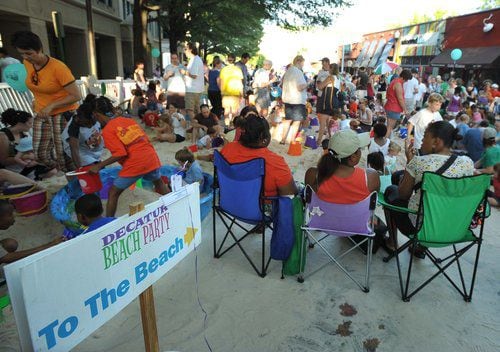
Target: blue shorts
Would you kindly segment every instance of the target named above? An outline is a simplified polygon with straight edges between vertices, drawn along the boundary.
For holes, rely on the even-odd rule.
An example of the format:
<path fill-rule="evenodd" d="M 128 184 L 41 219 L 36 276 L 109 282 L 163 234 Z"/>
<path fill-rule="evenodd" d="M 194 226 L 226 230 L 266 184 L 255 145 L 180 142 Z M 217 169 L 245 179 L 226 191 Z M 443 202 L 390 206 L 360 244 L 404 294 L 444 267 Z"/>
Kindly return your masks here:
<path fill-rule="evenodd" d="M 306 108 L 304 104 L 291 104 L 285 103 L 285 120 L 300 121 L 302 121 L 306 119 L 307 115 Z"/>
<path fill-rule="evenodd" d="M 401 120 L 402 114 L 401 112 L 397 112 L 389 111 L 386 110 L 386 114 L 387 118 L 395 120 Z"/>
<path fill-rule="evenodd" d="M 130 177 L 122 177 L 118 176 L 114 181 L 112 185 L 119 189 L 123 190 L 129 187 L 135 183 L 141 178 L 145 180 L 153 182 L 158 180 L 161 179 L 160 171 L 159 167 L 158 169 L 152 171 L 146 174 Z"/>

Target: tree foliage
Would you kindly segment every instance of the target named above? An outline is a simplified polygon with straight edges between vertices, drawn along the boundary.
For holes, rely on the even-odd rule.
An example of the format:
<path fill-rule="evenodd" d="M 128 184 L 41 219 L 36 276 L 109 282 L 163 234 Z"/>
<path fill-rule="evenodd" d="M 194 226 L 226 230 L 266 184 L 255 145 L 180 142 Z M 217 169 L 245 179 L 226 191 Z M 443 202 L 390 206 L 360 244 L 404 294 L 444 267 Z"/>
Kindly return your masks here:
<path fill-rule="evenodd" d="M 481 4 L 479 7 L 480 10 L 487 10 L 496 8 L 500 7 L 500 0 L 482 0 Z"/>

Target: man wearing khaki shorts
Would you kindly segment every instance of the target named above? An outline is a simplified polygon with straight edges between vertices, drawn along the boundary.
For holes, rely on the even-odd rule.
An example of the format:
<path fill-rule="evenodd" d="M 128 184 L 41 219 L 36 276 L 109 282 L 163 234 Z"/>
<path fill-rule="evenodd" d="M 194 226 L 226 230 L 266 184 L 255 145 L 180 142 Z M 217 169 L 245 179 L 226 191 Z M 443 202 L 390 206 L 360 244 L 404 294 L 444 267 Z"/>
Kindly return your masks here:
<path fill-rule="evenodd" d="M 200 101 L 201 95 L 204 89 L 204 71 L 202 59 L 198 55 L 198 51 L 194 43 L 187 43 L 184 48 L 186 56 L 190 59 L 187 68 L 181 72 L 185 75 L 186 90 L 185 99 L 185 106 L 186 110 L 192 122 L 194 117 L 199 111 Z"/>
<path fill-rule="evenodd" d="M 241 101 L 243 96 L 243 74 L 240 68 L 234 64 L 235 62 L 235 55 L 229 54 L 227 58 L 228 64 L 221 70 L 219 78 L 222 97 L 222 104 L 224 111 L 224 120 L 225 126 L 229 126 L 232 122 L 232 117 L 236 116 L 239 113 Z"/>

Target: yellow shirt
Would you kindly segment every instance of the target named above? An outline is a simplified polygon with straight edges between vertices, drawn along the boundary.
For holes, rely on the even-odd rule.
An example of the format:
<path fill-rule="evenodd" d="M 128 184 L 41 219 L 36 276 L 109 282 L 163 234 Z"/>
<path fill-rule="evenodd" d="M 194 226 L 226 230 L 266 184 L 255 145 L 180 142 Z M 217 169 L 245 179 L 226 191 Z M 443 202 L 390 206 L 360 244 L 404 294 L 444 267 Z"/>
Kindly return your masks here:
<path fill-rule="evenodd" d="M 35 73 L 35 67 L 25 59 L 23 63 L 27 72 L 26 84 L 29 90 L 33 93 L 35 102 L 34 111 L 39 112 L 48 105 L 53 102 L 59 100 L 68 96 L 70 94 L 63 88 L 76 81 L 75 78 L 67 66 L 62 62 L 49 56 L 48 63 Z M 79 106 L 76 102 L 56 109 L 51 112 L 51 115 L 56 115 L 65 111 L 74 110 Z"/>
<path fill-rule="evenodd" d="M 240 68 L 233 64 L 229 64 L 223 68 L 220 72 L 221 88 L 221 94 L 224 96 L 241 96 L 243 92 L 243 74 Z"/>

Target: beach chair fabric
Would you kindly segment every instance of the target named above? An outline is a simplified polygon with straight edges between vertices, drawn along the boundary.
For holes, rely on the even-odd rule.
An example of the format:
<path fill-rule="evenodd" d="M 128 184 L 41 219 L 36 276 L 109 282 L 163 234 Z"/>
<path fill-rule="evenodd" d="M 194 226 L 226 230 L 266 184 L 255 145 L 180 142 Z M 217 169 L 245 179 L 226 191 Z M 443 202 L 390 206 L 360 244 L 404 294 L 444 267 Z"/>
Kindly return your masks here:
<path fill-rule="evenodd" d="M 373 228 L 374 211 L 377 199 L 377 193 L 374 192 L 365 199 L 355 204 L 339 204 L 331 203 L 321 200 L 313 190 L 308 186 L 306 192 L 306 199 L 311 198 L 307 202 L 304 216 L 305 222 L 303 227 L 304 235 L 304 241 L 309 241 L 313 246 L 317 244 L 325 254 L 329 257 L 330 261 L 319 268 L 308 274 L 310 276 L 332 262 L 334 263 L 352 280 L 365 292 L 369 292 L 369 285 L 370 267 L 371 263 L 374 233 Z M 340 259 L 366 242 L 368 242 L 368 248 L 366 258 L 365 280 L 363 284 L 356 280 L 340 262 Z M 330 236 L 348 237 L 353 246 L 336 257 L 332 255 L 327 248 L 321 244 L 321 241 Z M 363 236 L 366 238 L 356 243 L 350 237 L 356 235 Z M 305 275 L 303 271 L 298 276 L 298 282 L 303 282 Z"/>
<path fill-rule="evenodd" d="M 479 206 L 487 210 L 487 200 L 486 193 L 490 185 L 490 175 L 471 176 L 459 178 L 450 178 L 431 172 L 425 172 L 423 176 L 421 198 L 419 208 L 416 212 L 406 208 L 392 206 L 383 200 L 379 200 L 384 209 L 391 234 L 396 239 L 395 227 L 390 215 L 392 211 L 416 214 L 417 233 L 409 235 L 409 240 L 394 252 L 397 263 L 402 299 L 407 302 L 414 295 L 438 276 L 442 274 L 462 296 L 466 302 L 470 302 L 472 297 L 483 234 L 485 220 L 487 212 L 483 211 L 479 227 L 475 229 L 477 233 L 471 230 L 471 220 Z M 424 246 L 426 255 L 436 267 L 438 271 L 410 293 L 409 288 L 414 256 L 417 245 Z M 460 257 L 473 248 L 477 245 L 471 277 L 470 288 L 466 288 Z M 406 248 L 411 248 L 412 254 L 409 259 L 409 264 L 406 278 L 403 278 L 399 256 Z M 431 250 L 431 248 L 452 247 L 452 254 L 444 258 L 437 257 Z M 445 271 L 456 262 L 460 280 L 458 285 Z M 457 249 L 458 245 L 462 245 L 461 249 Z"/>
<path fill-rule="evenodd" d="M 219 258 L 234 247 L 238 247 L 258 275 L 265 277 L 271 257 L 266 260 L 265 242 L 266 236 L 266 228 L 271 229 L 272 218 L 265 214 L 264 207 L 265 202 L 264 191 L 265 162 L 263 158 L 253 159 L 243 163 L 230 163 L 216 150 L 214 156 L 213 224 L 214 257 Z M 253 229 L 259 229 L 262 239 L 262 245 L 260 263 L 259 267 L 242 245 L 242 241 L 253 231 L 244 225 L 253 225 Z M 221 241 L 217 240 L 216 222 L 218 216 L 226 229 Z M 243 235 L 236 234 L 238 230 L 243 230 Z M 228 243 L 228 238 L 232 238 L 232 245 Z"/>

